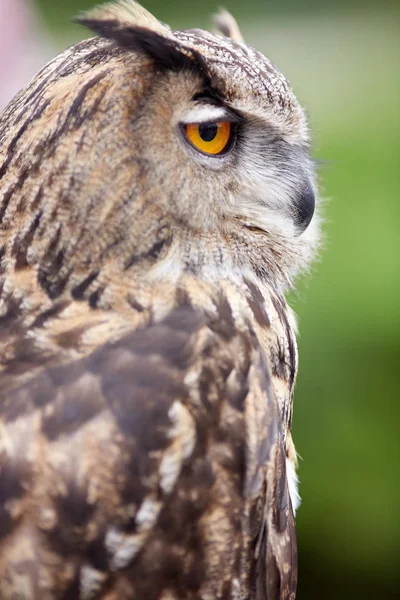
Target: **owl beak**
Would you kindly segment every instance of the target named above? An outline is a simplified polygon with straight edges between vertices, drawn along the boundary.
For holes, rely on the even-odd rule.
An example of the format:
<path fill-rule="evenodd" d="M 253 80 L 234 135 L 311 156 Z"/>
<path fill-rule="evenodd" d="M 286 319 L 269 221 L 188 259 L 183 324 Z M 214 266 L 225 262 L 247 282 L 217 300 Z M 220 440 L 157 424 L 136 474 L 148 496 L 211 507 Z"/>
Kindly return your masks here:
<path fill-rule="evenodd" d="M 298 236 L 302 234 L 306 230 L 312 219 L 315 208 L 315 194 L 311 184 L 308 182 L 300 195 L 294 205 L 294 220 Z"/>

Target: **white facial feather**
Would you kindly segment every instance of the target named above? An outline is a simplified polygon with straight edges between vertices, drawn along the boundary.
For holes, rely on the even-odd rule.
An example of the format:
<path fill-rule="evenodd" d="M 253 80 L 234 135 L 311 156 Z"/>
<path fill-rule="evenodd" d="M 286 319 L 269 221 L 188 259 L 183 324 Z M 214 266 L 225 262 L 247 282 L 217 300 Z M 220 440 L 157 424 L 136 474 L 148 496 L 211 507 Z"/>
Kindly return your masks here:
<path fill-rule="evenodd" d="M 198 123 L 217 122 L 221 121 L 226 120 L 227 116 L 227 112 L 224 107 L 208 105 L 197 105 L 191 110 L 190 110 L 182 116 L 181 121 L 182 124 Z"/>

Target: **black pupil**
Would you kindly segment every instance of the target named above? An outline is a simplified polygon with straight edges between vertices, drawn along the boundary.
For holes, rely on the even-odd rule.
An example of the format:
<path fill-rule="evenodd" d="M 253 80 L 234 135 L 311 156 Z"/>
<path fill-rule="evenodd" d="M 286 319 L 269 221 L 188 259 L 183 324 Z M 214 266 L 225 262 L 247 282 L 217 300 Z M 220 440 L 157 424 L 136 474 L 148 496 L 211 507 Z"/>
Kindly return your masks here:
<path fill-rule="evenodd" d="M 203 141 L 207 142 L 211 142 L 215 138 L 217 134 L 218 128 L 217 124 L 203 124 L 199 125 L 199 134 Z"/>

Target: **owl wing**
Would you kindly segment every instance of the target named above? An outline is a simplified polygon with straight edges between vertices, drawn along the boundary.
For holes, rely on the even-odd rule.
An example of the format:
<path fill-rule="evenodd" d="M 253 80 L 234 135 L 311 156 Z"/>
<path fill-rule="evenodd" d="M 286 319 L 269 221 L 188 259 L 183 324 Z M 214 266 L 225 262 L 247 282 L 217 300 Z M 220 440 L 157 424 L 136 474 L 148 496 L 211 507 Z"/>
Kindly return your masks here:
<path fill-rule="evenodd" d="M 286 473 L 286 458 L 282 445 L 279 441 L 272 449 L 270 467 L 267 474 L 265 511 L 263 525 L 259 533 L 259 551 L 256 563 L 256 590 L 255 599 L 260 600 L 280 599 L 289 600 L 294 600 L 296 596 L 297 582 L 297 549 L 295 523 L 294 516 L 288 492 Z"/>
<path fill-rule="evenodd" d="M 296 564 L 294 527 L 288 494 L 280 432 L 280 417 L 269 389 L 268 373 L 254 339 L 236 330 L 230 315 L 214 321 L 198 315 L 190 307 L 173 310 L 165 319 L 142 330 L 132 331 L 118 341 L 103 345 L 85 358 L 45 368 L 23 383 L 0 393 L 0 597 L 5 600 L 22 593 L 25 599 L 59 598 L 88 599 L 201 598 L 205 597 L 286 599 L 294 597 Z M 32 370 L 36 366 L 34 353 L 29 359 Z"/>
<path fill-rule="evenodd" d="M 253 379 L 246 401 L 247 417 L 247 456 L 246 467 L 245 496 L 250 505 L 248 510 L 250 530 L 253 534 L 251 545 L 254 559 L 251 563 L 250 578 L 250 598 L 257 600 L 295 600 L 297 585 L 297 547 L 294 514 L 290 497 L 286 467 L 287 461 L 283 439 L 281 415 L 271 385 L 271 376 L 269 366 L 263 353 L 259 352 L 253 359 L 253 378 L 250 370 L 250 381 Z"/>

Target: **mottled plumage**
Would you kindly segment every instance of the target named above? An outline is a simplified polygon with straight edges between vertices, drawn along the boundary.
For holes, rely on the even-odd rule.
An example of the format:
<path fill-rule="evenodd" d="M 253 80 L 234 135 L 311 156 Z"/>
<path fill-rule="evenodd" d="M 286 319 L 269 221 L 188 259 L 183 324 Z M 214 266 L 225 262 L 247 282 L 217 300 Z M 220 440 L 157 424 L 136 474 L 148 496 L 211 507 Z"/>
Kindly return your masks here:
<path fill-rule="evenodd" d="M 318 220 L 313 216 L 315 187 L 313 164 L 307 153 L 308 136 L 304 114 L 284 77 L 265 57 L 245 44 L 232 17 L 224 14 L 216 20 L 225 37 L 198 30 L 173 32 L 131 1 L 98 8 L 79 20 L 101 36 L 77 44 L 51 61 L 0 116 L 0 599 L 142 600 L 294 599 L 297 579 L 296 542 L 292 502 L 297 502 L 294 477 L 295 453 L 290 433 L 297 355 L 294 318 L 283 297 L 296 275 L 307 267 L 318 245 Z M 184 140 L 185 123 L 230 120 L 235 137 L 229 152 L 218 156 L 200 153 Z"/>

